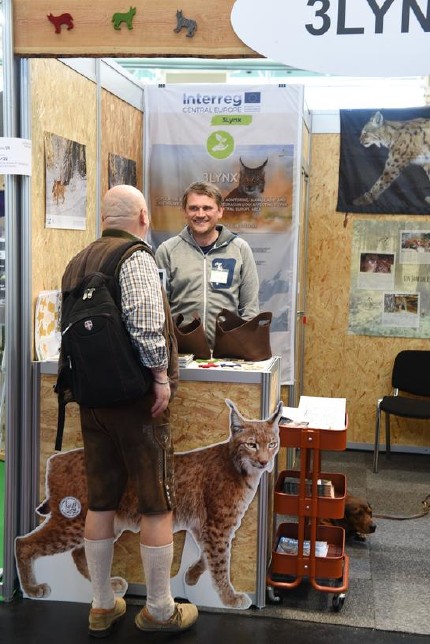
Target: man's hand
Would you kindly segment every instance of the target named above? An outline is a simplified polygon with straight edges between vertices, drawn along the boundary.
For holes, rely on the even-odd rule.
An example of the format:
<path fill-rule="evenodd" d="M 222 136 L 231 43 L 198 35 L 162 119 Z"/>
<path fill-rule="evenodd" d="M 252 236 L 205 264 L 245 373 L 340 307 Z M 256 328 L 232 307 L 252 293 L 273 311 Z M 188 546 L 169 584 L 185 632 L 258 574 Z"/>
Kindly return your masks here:
<path fill-rule="evenodd" d="M 160 384 L 155 381 L 153 383 L 153 389 L 155 397 L 155 402 L 151 409 L 151 413 L 153 417 L 157 417 L 163 413 L 167 407 L 169 403 L 171 391 L 170 390 L 170 383 L 168 382 L 165 384 Z"/>

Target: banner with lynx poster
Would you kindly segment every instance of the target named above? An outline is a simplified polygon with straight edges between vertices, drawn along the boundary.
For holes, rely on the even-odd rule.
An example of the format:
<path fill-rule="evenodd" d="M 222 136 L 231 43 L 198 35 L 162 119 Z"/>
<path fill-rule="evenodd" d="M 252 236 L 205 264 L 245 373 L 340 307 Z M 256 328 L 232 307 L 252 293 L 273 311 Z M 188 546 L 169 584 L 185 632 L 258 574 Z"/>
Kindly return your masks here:
<path fill-rule="evenodd" d="M 340 110 L 340 160 L 337 210 L 342 212 L 363 213 L 430 215 L 430 166 L 429 162 L 430 118 L 430 107 L 421 107 L 408 109 L 386 109 Z"/>
<path fill-rule="evenodd" d="M 145 89 L 147 126 L 146 149 L 146 191 L 150 206 L 152 243 L 156 247 L 164 240 L 178 233 L 185 224 L 180 202 L 185 188 L 194 181 L 210 181 L 218 186 L 224 198 L 224 214 L 222 223 L 245 239 L 252 248 L 258 269 L 260 284 L 259 298 L 261 311 L 272 311 L 271 342 L 273 355 L 281 355 L 282 384 L 294 383 L 294 339 L 299 189 L 300 175 L 301 129 L 303 110 L 303 88 L 299 86 L 225 86 L 196 84 L 188 86 L 150 86 Z"/>
<path fill-rule="evenodd" d="M 418 338 L 430 338 L 430 222 L 393 221 L 379 220 L 354 220 L 351 265 L 350 309 L 349 316 L 349 333 L 359 335 Z"/>

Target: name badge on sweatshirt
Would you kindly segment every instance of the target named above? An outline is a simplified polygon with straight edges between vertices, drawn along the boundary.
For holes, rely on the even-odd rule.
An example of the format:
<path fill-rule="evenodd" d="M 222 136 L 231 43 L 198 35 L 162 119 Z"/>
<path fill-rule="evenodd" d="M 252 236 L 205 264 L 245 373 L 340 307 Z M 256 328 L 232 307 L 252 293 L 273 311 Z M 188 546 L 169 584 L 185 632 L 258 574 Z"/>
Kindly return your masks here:
<path fill-rule="evenodd" d="M 231 288 L 232 285 L 236 260 L 232 258 L 218 257 L 213 257 L 210 274 L 210 282 L 213 289 L 222 289 Z"/>
<path fill-rule="evenodd" d="M 212 283 L 219 284 L 226 284 L 228 279 L 229 271 L 221 268 L 217 269 L 212 268 L 210 276 L 210 280 Z"/>

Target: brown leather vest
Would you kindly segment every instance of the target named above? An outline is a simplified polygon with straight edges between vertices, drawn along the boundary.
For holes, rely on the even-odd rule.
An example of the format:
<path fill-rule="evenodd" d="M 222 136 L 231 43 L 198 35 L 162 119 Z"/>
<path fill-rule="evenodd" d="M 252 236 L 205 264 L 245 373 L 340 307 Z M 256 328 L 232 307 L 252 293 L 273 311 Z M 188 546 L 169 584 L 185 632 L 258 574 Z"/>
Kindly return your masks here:
<path fill-rule="evenodd" d="M 62 280 L 62 291 L 68 291 L 75 287 L 86 274 L 99 270 L 109 255 L 114 249 L 128 241 L 137 239 L 125 231 L 112 230 L 104 232 L 102 236 L 77 254 L 69 263 L 66 268 Z M 163 333 L 166 343 L 168 358 L 168 375 L 171 382 L 171 396 L 175 394 L 178 384 L 179 377 L 177 341 L 175 335 L 173 322 L 166 294 L 162 288 L 165 319 Z M 122 262 L 138 250 L 143 250 L 147 252 L 153 257 L 153 253 L 149 246 L 143 243 L 134 247 L 125 252 L 118 265 L 117 272 L 118 274 Z"/>

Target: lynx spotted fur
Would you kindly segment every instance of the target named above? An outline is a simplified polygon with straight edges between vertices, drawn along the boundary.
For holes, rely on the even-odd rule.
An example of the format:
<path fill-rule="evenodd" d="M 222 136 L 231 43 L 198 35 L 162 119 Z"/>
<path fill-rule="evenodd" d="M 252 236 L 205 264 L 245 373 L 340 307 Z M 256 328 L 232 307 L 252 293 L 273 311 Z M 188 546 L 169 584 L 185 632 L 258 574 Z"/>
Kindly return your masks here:
<path fill-rule="evenodd" d="M 227 441 L 192 451 L 174 454 L 177 505 L 174 517 L 174 531 L 185 530 L 191 533 L 200 550 L 200 558 L 188 568 L 184 579 L 188 585 L 195 585 L 206 568 L 220 599 L 226 607 L 248 608 L 252 601 L 247 594 L 236 592 L 230 581 L 230 558 L 232 541 L 244 515 L 255 495 L 262 474 L 272 469 L 279 446 L 278 422 L 282 412 L 282 402 L 278 403 L 275 412 L 266 420 L 244 420 L 231 400 L 226 400 L 230 413 L 230 436 Z M 30 533 L 17 538 L 15 544 L 16 561 L 22 589 L 30 597 L 39 598 L 49 596 L 51 589 L 47 584 L 36 580 L 34 572 L 34 562 L 37 558 L 70 551 L 79 572 L 89 580 L 84 550 L 84 524 L 88 507 L 83 452 L 82 448 L 56 454 L 47 459 L 46 498 L 37 511 L 46 520 Z M 125 530 L 139 532 L 140 518 L 137 508 L 137 498 L 130 485 L 124 495 L 115 519 L 116 539 Z"/>

